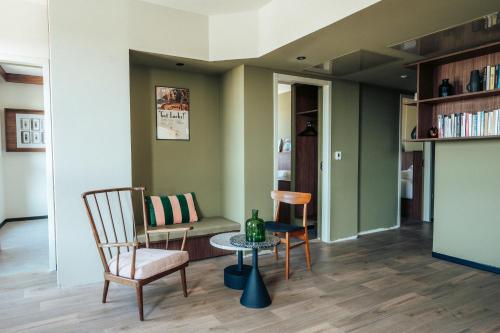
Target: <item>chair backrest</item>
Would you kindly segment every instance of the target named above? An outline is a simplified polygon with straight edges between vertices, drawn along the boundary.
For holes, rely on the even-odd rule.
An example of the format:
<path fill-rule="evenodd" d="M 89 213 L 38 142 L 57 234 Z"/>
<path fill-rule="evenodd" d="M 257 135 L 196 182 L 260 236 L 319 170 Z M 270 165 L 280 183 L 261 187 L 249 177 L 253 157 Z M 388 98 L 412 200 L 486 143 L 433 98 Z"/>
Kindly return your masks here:
<path fill-rule="evenodd" d="M 296 192 L 286 191 L 273 190 L 271 193 L 271 197 L 276 201 L 275 216 L 275 221 L 279 221 L 279 210 L 281 202 L 293 205 L 303 205 L 303 225 L 305 229 L 307 226 L 307 205 L 311 200 L 311 193 Z"/>
<path fill-rule="evenodd" d="M 109 272 L 108 262 L 116 256 L 120 256 L 120 247 L 108 246 L 112 244 L 123 244 L 122 246 L 128 252 L 134 246 L 131 244 L 138 244 L 135 221 L 134 210 L 134 204 L 135 200 L 141 200 L 142 212 L 144 218 L 144 193 L 145 189 L 142 187 L 124 187 L 91 191 L 83 193 L 82 196 L 98 251 L 103 265 L 106 272 Z"/>

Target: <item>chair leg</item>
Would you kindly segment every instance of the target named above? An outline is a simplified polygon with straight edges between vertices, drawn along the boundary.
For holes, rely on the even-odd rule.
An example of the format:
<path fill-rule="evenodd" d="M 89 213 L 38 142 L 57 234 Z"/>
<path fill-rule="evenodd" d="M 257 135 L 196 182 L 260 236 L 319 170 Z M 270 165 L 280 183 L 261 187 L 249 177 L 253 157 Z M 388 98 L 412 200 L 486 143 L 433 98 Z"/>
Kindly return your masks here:
<path fill-rule="evenodd" d="M 276 245 L 274 248 L 275 259 L 278 260 L 279 258 L 278 252 L 278 248 Z M 276 233 L 273 233 L 274 236 L 276 236 Z"/>
<path fill-rule="evenodd" d="M 186 279 L 185 268 L 180 269 L 181 279 L 183 291 L 184 298 L 188 296 L 187 291 L 187 286 Z"/>
<path fill-rule="evenodd" d="M 310 272 L 311 268 L 311 263 L 310 252 L 310 248 L 307 234 L 306 234 L 304 239 L 305 243 L 306 260 L 307 266 L 307 268 Z"/>
<path fill-rule="evenodd" d="M 285 235 L 286 242 L 285 247 L 286 245 L 285 258 L 285 279 L 288 280 L 289 276 L 289 269 L 290 251 L 290 243 L 289 234 L 288 231 Z"/>
<path fill-rule="evenodd" d="M 142 286 L 138 284 L 136 286 L 136 292 L 137 304 L 139 313 L 139 317 L 140 321 L 142 321 L 144 320 L 143 311 L 143 293 Z"/>
<path fill-rule="evenodd" d="M 105 280 L 104 282 L 104 286 L 102 298 L 102 303 L 106 303 L 108 291 L 109 286 L 110 282 L 109 280 Z"/>

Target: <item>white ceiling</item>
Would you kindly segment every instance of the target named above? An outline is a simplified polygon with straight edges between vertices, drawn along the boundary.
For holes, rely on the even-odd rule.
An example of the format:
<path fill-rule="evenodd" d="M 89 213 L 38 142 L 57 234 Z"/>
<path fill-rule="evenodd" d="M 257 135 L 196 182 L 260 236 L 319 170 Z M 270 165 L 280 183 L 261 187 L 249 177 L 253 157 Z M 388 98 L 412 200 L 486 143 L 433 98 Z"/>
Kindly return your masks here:
<path fill-rule="evenodd" d="M 225 14 L 257 10 L 273 0 L 141 0 L 143 1 L 176 9 L 195 13 L 205 15 L 212 15 Z"/>
<path fill-rule="evenodd" d="M 37 76 L 41 76 L 43 75 L 42 68 L 38 67 L 25 66 L 8 64 L 0 63 L 0 66 L 3 68 L 6 73 L 13 74 L 32 75 Z"/>

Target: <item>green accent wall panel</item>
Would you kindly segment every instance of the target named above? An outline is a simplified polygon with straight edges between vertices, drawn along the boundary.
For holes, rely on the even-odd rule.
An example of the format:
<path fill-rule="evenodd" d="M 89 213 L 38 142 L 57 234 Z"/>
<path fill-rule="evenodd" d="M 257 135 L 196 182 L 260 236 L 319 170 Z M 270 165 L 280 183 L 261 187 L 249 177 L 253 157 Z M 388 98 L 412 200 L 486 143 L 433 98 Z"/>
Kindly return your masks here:
<path fill-rule="evenodd" d="M 244 123 L 245 133 L 245 218 L 250 217 L 252 208 L 259 209 L 259 216 L 264 219 L 272 219 L 273 215 L 273 201 L 270 194 L 273 188 L 273 132 L 274 128 L 273 111 L 273 72 L 269 70 L 250 66 L 245 66 L 245 76 L 244 83 L 245 95 L 244 94 L 245 113 Z"/>
<path fill-rule="evenodd" d="M 222 212 L 221 201 L 222 196 L 221 139 L 221 119 L 219 103 L 219 94 L 220 84 L 218 76 L 143 67 L 139 66 L 132 66 L 130 75 L 131 85 L 132 166 L 133 185 L 146 185 L 149 194 L 175 194 L 191 192 L 196 193 L 202 216 L 220 216 Z M 173 87 L 190 88 L 190 141 L 162 140 L 156 140 L 155 85 Z"/>
<path fill-rule="evenodd" d="M 334 151 L 342 151 L 342 160 L 338 161 L 332 159 L 331 194 L 331 224 L 330 229 L 331 239 L 335 240 L 355 236 L 358 232 L 358 182 L 359 116 L 359 84 L 347 81 L 334 81 L 332 88 L 332 156 Z"/>
<path fill-rule="evenodd" d="M 360 104 L 360 135 L 359 168 L 359 232 L 391 227 L 397 225 L 398 184 L 399 132 L 400 93 L 389 89 L 368 85 L 361 85 Z"/>
<path fill-rule="evenodd" d="M 500 244 L 499 240 L 500 230 L 500 141 L 494 140 L 476 142 L 456 142 L 436 143 L 435 150 L 435 191 L 433 251 L 442 254 L 500 268 Z"/>
<path fill-rule="evenodd" d="M 222 190 L 222 216 L 229 219 L 242 224 L 244 223 L 245 209 L 245 201 L 244 150 L 244 93 L 244 66 L 241 65 L 223 74 L 221 80 L 221 89 L 220 93 L 221 107 L 221 135 L 220 142 L 222 163 L 221 161 L 222 178 L 221 176 Z"/>

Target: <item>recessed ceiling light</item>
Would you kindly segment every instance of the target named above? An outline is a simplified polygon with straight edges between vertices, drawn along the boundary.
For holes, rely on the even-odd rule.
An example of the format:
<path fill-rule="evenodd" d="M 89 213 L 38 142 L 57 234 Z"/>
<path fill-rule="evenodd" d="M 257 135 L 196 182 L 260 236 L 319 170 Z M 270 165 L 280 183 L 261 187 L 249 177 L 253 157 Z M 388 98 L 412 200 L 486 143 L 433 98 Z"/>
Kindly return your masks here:
<path fill-rule="evenodd" d="M 400 76 L 403 80 L 404 79 L 408 77 L 408 75 L 406 74 L 404 74 Z"/>
<path fill-rule="evenodd" d="M 304 56 L 298 56 L 296 59 L 300 61 L 304 60 L 307 58 Z"/>
<path fill-rule="evenodd" d="M 184 66 L 184 63 L 179 63 L 181 62 L 177 63 L 176 62 L 176 66 L 177 66 L 181 67 Z"/>

